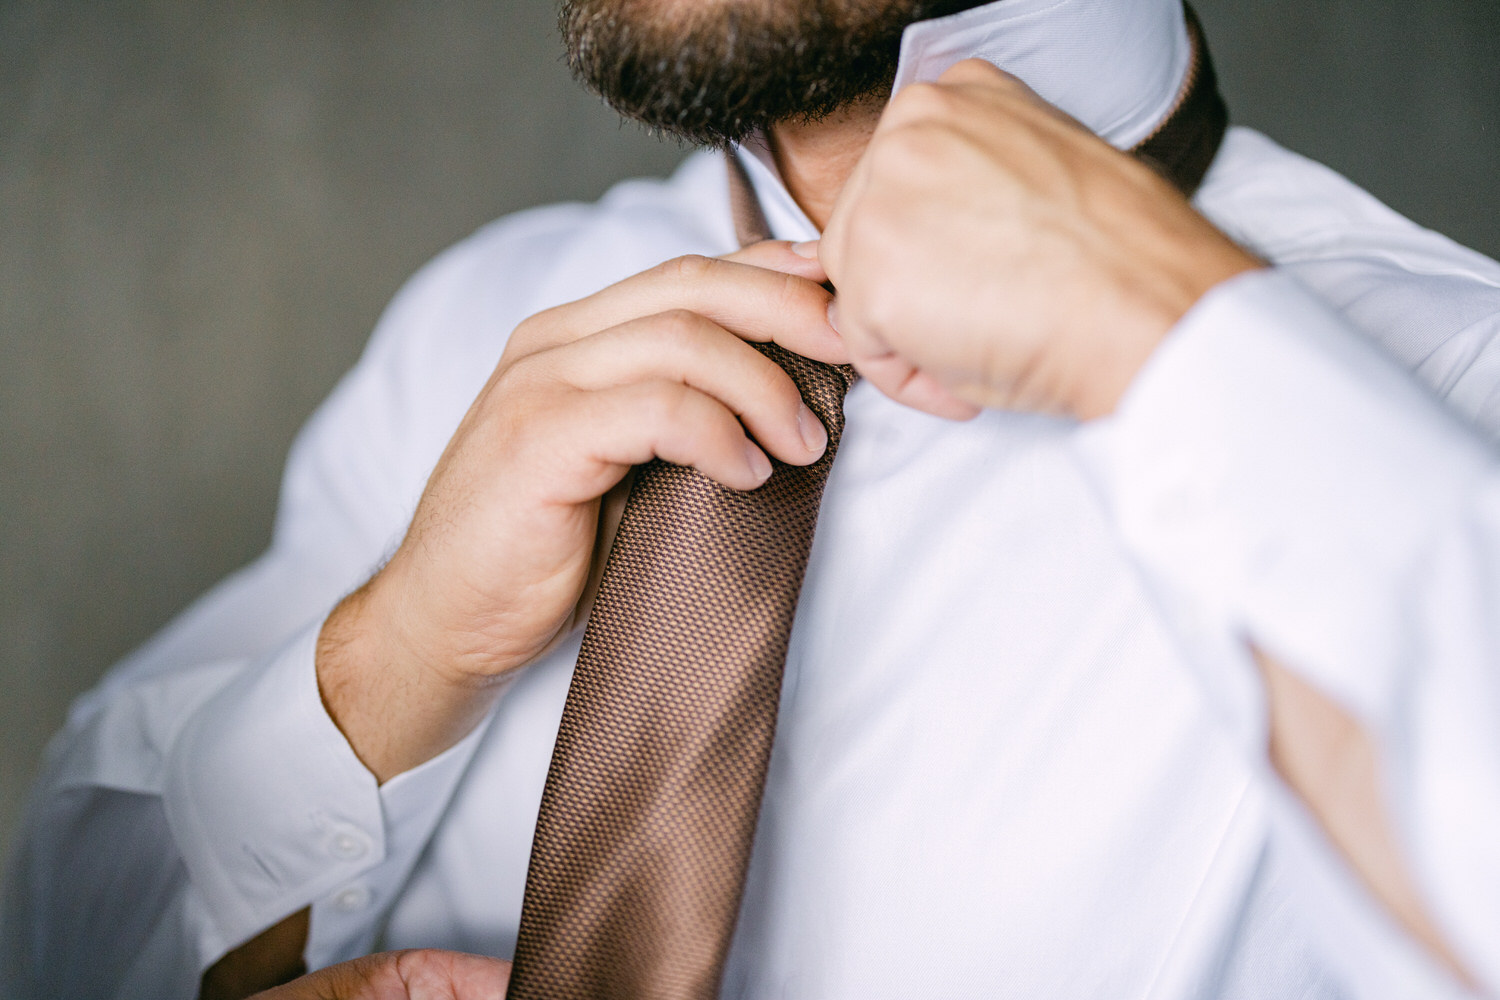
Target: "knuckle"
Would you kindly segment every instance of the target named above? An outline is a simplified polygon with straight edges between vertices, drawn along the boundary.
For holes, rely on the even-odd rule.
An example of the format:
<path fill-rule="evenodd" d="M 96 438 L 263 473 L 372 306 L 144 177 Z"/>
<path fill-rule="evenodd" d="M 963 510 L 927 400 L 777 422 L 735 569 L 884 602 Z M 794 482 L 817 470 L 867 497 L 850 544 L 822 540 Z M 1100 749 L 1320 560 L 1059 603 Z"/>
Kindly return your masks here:
<path fill-rule="evenodd" d="M 910 122 L 888 132 L 878 145 L 872 144 L 868 157 L 872 176 L 883 181 L 894 180 L 899 183 L 908 183 L 927 174 L 934 161 L 942 156 L 947 147 L 949 130 L 945 127 L 927 120 Z"/>
<path fill-rule="evenodd" d="M 892 99 L 887 115 L 897 123 L 946 117 L 955 111 L 955 96 L 950 88 L 939 83 L 914 83 L 904 88 Z"/>
<path fill-rule="evenodd" d="M 761 393 L 775 400 L 781 405 L 788 408 L 795 407 L 802 399 L 800 391 L 788 373 L 774 362 L 757 353 L 764 363 L 758 366 L 758 387 Z"/>
<path fill-rule="evenodd" d="M 663 275 L 671 280 L 682 283 L 696 282 L 703 280 L 716 263 L 712 258 L 699 254 L 688 254 L 670 260 L 659 266 Z"/>
<path fill-rule="evenodd" d="M 797 314 L 804 310 L 817 307 L 815 300 L 821 301 L 822 290 L 807 279 L 791 274 L 779 274 L 776 287 L 773 293 L 773 308 L 782 314 Z"/>
<path fill-rule="evenodd" d="M 547 364 L 543 353 L 524 356 L 509 364 L 497 369 L 493 384 L 493 390 L 489 395 L 493 398 L 509 398 L 533 390 L 544 380 Z"/>
<path fill-rule="evenodd" d="M 904 296 L 894 293 L 890 282 L 875 282 L 863 290 L 863 294 L 851 302 L 851 308 L 846 315 L 850 324 L 854 329 L 868 331 L 878 336 L 880 332 L 899 325 L 901 311 L 905 302 Z"/>
<path fill-rule="evenodd" d="M 840 296 L 847 292 L 850 281 L 857 280 L 864 285 L 872 268 L 882 272 L 888 266 L 891 254 L 901 248 L 902 237 L 899 225 L 892 217 L 899 209 L 900 202 L 887 197 L 879 197 L 870 199 L 861 212 L 849 218 L 844 236 L 848 249 L 841 260 L 844 272 L 844 283 L 839 286 Z"/>
<path fill-rule="evenodd" d="M 554 422 L 553 413 L 555 406 L 552 394 L 538 390 L 534 381 L 527 380 L 525 376 L 508 372 L 492 386 L 492 390 L 481 395 L 466 417 L 466 423 L 471 423 L 474 430 L 485 428 L 482 433 L 487 439 L 512 440 L 529 436 L 515 433 L 522 428 L 530 428 L 533 433 L 537 428 Z"/>
<path fill-rule="evenodd" d="M 651 421 L 661 428 L 675 427 L 692 424 L 689 418 L 692 407 L 692 394 L 688 387 L 679 383 L 656 383 L 646 393 L 646 407 Z"/>
<path fill-rule="evenodd" d="M 545 343 L 553 339 L 560 333 L 568 329 L 570 313 L 576 311 L 581 302 L 567 302 L 540 310 L 521 322 L 512 333 L 512 341 L 519 337 L 527 344 Z"/>
<path fill-rule="evenodd" d="M 964 83 L 1009 83 L 1015 79 L 986 60 L 978 58 L 968 58 L 960 61 L 947 69 L 938 79 L 943 82 Z"/>
<path fill-rule="evenodd" d="M 664 349 L 685 350 L 695 343 L 700 333 L 703 320 L 696 313 L 684 308 L 674 308 L 658 314 L 652 319 L 651 330 Z"/>
<path fill-rule="evenodd" d="M 404 982 L 418 975 L 424 974 L 435 964 L 435 960 L 440 958 L 440 953 L 432 949 L 405 949 L 390 954 L 390 959 L 398 977 Z"/>

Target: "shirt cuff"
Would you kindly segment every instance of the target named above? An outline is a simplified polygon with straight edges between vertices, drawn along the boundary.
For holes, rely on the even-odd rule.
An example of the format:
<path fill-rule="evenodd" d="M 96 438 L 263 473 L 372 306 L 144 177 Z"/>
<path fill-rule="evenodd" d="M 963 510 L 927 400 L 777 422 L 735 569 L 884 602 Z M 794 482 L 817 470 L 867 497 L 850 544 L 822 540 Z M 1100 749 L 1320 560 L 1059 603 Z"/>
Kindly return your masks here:
<path fill-rule="evenodd" d="M 325 710 L 316 683 L 315 654 L 321 619 L 266 659 L 256 662 L 199 709 L 172 745 L 165 767 L 163 797 L 167 820 L 190 877 L 221 939 L 220 954 L 307 905 L 325 901 L 342 918 L 314 931 L 314 938 L 348 937 L 351 922 L 371 925 L 414 865 L 477 744 L 479 730 L 443 754 L 379 787 Z M 205 964 L 217 958 L 212 942 L 203 941 Z"/>
<path fill-rule="evenodd" d="M 1080 430 L 1080 449 L 1113 512 L 1127 548 L 1192 614 L 1259 644 L 1378 728 L 1387 724 L 1400 681 L 1411 594 L 1438 533 L 1463 516 L 1492 460 L 1477 437 L 1374 345 L 1288 276 L 1268 270 L 1242 275 L 1213 289 L 1182 319 L 1138 376 L 1113 415 Z"/>

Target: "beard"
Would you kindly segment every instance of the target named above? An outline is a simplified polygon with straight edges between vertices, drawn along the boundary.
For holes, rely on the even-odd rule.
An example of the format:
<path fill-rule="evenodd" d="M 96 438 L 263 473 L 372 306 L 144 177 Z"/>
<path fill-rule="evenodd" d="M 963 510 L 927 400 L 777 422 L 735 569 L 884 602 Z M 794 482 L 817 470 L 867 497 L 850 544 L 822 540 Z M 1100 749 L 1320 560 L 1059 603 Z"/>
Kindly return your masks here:
<path fill-rule="evenodd" d="M 699 145 L 726 146 L 782 121 L 816 121 L 850 105 L 887 97 L 894 80 L 902 30 L 912 22 L 972 8 L 988 0 L 562 0 L 560 25 L 573 75 L 620 113 L 652 129 Z"/>

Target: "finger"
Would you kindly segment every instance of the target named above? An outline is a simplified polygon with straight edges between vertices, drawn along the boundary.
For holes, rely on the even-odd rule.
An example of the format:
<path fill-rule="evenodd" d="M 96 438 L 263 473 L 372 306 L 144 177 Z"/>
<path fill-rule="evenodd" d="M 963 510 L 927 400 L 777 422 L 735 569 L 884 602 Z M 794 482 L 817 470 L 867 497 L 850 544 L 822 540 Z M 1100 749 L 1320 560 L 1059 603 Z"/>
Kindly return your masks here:
<path fill-rule="evenodd" d="M 840 191 L 823 231 L 818 250 L 820 261 L 835 289 L 841 286 L 847 253 L 850 223 L 867 188 L 869 169 L 867 157 L 861 157 Z"/>
<path fill-rule="evenodd" d="M 992 86 L 1001 85 L 1016 85 L 1030 93 L 1035 94 L 1027 84 L 1018 77 L 1003 70 L 987 60 L 975 57 L 962 60 L 949 67 L 938 76 L 936 82 L 940 84 L 957 85 L 975 84 Z"/>
<path fill-rule="evenodd" d="M 404 992 L 395 973 L 395 953 L 381 953 L 366 956 L 327 967 L 299 977 L 280 986 L 254 994 L 249 1000 L 362 1000 L 396 998 Z"/>
<path fill-rule="evenodd" d="M 807 277 L 733 260 L 690 255 L 669 261 L 576 302 L 539 314 L 526 346 L 528 352 L 551 347 L 642 316 L 683 308 L 701 314 L 746 340 L 761 342 L 773 341 L 794 352 L 826 363 L 847 363 L 843 344 L 827 323 L 826 312 L 831 293 Z M 754 252 L 768 256 L 775 251 L 764 247 Z"/>
<path fill-rule="evenodd" d="M 710 395 L 730 410 L 762 447 L 787 464 L 808 465 L 822 455 L 828 436 L 817 416 L 806 406 L 793 380 L 781 367 L 728 331 L 700 315 L 684 310 L 675 311 L 637 319 L 539 354 L 527 362 L 547 366 L 553 375 L 580 389 L 595 390 L 647 381 L 676 381 Z"/>
<path fill-rule="evenodd" d="M 937 84 L 952 88 L 1003 96 L 1008 100 L 1018 100 L 1078 127 L 1083 128 L 1077 120 L 1046 100 L 1023 79 L 1000 68 L 984 59 L 970 57 L 955 64 L 938 77 Z"/>
<path fill-rule="evenodd" d="M 426 998 L 451 998 L 455 1000 L 498 1000 L 503 997 L 510 977 L 511 963 L 490 957 L 444 950 L 422 949 L 399 952 L 395 955 L 396 972 L 404 989 L 403 998 L 422 1000 Z"/>
<path fill-rule="evenodd" d="M 949 68 L 938 79 L 939 84 L 979 96 L 990 109 L 1019 117 L 1024 117 L 1036 124 L 1047 123 L 1063 126 L 1065 131 L 1093 135 L 1092 131 L 1077 119 L 1041 96 L 1024 80 L 982 59 L 966 59 Z M 970 128 L 993 129 L 995 124 L 982 114 L 960 116 Z"/>
<path fill-rule="evenodd" d="M 859 372 L 887 396 L 904 405 L 947 419 L 968 420 L 982 412 L 982 408 L 967 400 L 899 354 L 878 337 L 848 318 L 840 316 L 838 299 L 830 307 L 830 323 L 843 332 L 851 351 L 852 363 Z"/>
<path fill-rule="evenodd" d="M 859 359 L 854 362 L 856 369 L 882 392 L 896 402 L 941 418 L 960 421 L 970 420 L 982 412 L 982 408 L 960 398 L 934 378 L 894 353 Z"/>
<path fill-rule="evenodd" d="M 547 446 L 554 454 L 579 454 L 595 464 L 594 475 L 559 477 L 560 501 L 571 505 L 591 501 L 619 479 L 627 468 L 658 458 L 674 464 L 690 466 L 724 486 L 737 490 L 753 490 L 764 483 L 773 468 L 765 453 L 749 440 L 735 415 L 714 397 L 679 382 L 661 380 L 634 383 L 594 392 L 580 392 L 568 402 L 558 434 Z"/>
<path fill-rule="evenodd" d="M 822 285 L 829 278 L 818 258 L 818 240 L 801 243 L 777 240 L 765 240 L 742 248 L 730 254 L 724 255 L 721 259 L 747 264 L 798 276 Z"/>

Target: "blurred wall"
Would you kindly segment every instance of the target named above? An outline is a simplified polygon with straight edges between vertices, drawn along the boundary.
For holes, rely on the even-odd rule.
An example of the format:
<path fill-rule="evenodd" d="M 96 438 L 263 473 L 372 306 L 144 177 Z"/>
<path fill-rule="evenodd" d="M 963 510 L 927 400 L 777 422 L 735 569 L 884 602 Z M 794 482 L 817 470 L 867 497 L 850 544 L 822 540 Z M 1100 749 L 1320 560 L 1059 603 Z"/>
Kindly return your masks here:
<path fill-rule="evenodd" d="M 0 848 L 5 845 L 43 744 L 72 697 L 211 582 L 258 552 L 268 540 L 279 467 L 295 428 L 355 357 L 377 314 L 405 276 L 439 249 L 496 215 L 540 201 L 597 196 L 613 178 L 666 171 L 683 154 L 626 126 L 571 84 L 559 58 L 550 0 L 159 2 L 0 2 L 0 685 Z M 1402 210 L 1491 254 L 1500 254 L 1500 58 L 1500 14 L 1493 0 L 1198 0 L 1236 118 L 1338 167 Z"/>

